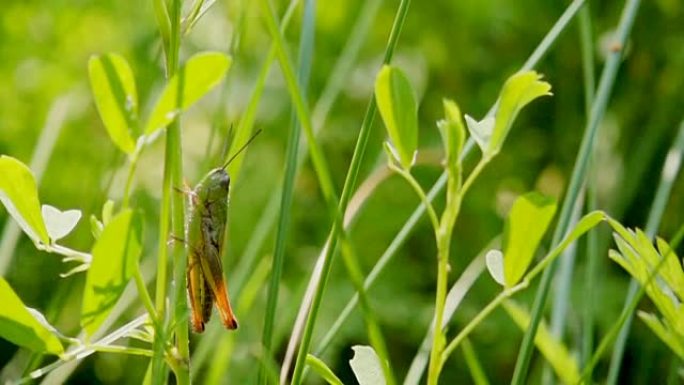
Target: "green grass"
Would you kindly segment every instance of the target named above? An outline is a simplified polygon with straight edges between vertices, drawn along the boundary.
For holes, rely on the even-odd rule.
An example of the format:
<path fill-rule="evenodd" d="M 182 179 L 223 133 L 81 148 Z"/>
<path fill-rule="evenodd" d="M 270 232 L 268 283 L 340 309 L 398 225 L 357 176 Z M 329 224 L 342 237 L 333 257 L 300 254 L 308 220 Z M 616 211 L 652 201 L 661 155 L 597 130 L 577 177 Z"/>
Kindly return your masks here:
<path fill-rule="evenodd" d="M 108 0 L 78 8 L 56 2 L 7 4 L 1 29 L 0 150 L 1 289 L 8 305 L 0 310 L 0 382 L 170 383 L 313 383 L 513 383 L 605 382 L 610 383 L 677 382 L 681 366 L 681 332 L 667 295 L 680 301 L 681 247 L 682 178 L 678 177 L 684 127 L 678 102 L 684 95 L 680 36 L 674 32 L 684 8 L 676 2 L 596 4 L 575 0 L 565 5 L 528 0 L 510 4 L 439 1 L 428 6 L 414 2 L 351 1 L 343 6 L 314 1 L 152 1 L 134 9 Z M 228 168 L 231 178 L 228 221 L 203 226 L 227 229 L 216 279 L 224 279 L 241 328 L 227 332 L 215 314 L 202 334 L 190 333 L 186 280 L 189 255 L 210 236 L 185 235 L 191 202 L 199 203 L 188 189 L 259 130 L 264 131 Z M 644 234 L 626 229 L 644 226 Z"/>

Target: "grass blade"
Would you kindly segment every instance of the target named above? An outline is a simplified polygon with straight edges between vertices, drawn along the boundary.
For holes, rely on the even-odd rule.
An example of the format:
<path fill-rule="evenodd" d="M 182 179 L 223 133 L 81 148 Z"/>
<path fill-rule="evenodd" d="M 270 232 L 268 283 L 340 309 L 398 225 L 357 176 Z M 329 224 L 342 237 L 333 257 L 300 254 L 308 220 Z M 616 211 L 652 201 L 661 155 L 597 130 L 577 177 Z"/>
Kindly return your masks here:
<path fill-rule="evenodd" d="M 602 74 L 587 126 L 584 134 L 567 193 L 562 206 L 561 213 L 553 238 L 552 244 L 557 244 L 564 235 L 568 228 L 572 209 L 576 202 L 581 187 L 585 180 L 589 157 L 601 121 L 605 113 L 612 89 L 622 58 L 623 49 L 637 13 L 640 0 L 630 0 L 625 5 L 616 36 L 617 50 L 612 52 L 608 58 Z M 526 332 L 521 345 L 512 381 L 513 385 L 519 385 L 525 382 L 532 352 L 534 336 L 542 317 L 543 310 L 557 263 L 553 263 L 544 273 L 536 295 L 531 313 L 531 319 L 530 326 Z"/>

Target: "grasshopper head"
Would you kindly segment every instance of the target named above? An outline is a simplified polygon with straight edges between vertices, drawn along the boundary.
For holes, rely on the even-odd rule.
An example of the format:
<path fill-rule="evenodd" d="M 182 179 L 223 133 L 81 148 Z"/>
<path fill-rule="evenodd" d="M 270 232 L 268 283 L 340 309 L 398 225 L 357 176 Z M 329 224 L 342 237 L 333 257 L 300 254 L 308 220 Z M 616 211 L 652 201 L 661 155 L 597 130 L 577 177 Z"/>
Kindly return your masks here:
<path fill-rule="evenodd" d="M 208 197 L 212 198 L 216 198 L 227 197 L 229 191 L 230 183 L 230 178 L 228 174 L 225 169 L 221 168 L 216 168 L 210 172 L 206 185 L 208 190 Z"/>

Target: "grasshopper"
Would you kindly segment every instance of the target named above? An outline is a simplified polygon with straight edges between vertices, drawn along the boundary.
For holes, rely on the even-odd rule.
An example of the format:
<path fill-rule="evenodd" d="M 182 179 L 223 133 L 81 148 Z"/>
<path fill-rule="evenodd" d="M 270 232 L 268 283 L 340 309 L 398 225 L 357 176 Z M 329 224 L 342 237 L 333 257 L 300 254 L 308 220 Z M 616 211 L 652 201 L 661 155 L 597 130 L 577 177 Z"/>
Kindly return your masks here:
<path fill-rule="evenodd" d="M 215 301 L 223 325 L 230 330 L 237 329 L 238 324 L 231 307 L 223 272 L 221 258 L 223 249 L 228 208 L 228 198 L 230 183 L 230 178 L 226 169 L 230 162 L 260 133 L 260 129 L 221 167 L 212 170 L 192 189 L 188 191 L 190 212 L 186 226 L 186 242 L 189 253 L 187 269 L 187 287 L 191 310 L 191 323 L 193 331 L 201 334 L 205 328 L 205 323 L 209 322 L 212 312 L 212 306 Z"/>

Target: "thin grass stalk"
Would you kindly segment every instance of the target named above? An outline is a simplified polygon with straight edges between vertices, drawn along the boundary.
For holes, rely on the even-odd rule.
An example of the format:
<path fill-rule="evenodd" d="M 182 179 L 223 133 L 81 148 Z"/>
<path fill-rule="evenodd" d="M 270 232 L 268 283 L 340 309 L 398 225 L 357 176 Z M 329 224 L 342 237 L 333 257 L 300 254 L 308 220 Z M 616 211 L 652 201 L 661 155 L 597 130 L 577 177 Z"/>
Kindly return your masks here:
<path fill-rule="evenodd" d="M 296 385 L 300 383 L 315 324 L 323 293 L 332 265 L 332 257 L 335 250 L 336 239 L 341 230 L 341 219 L 336 214 L 330 234 L 328 249 L 323 261 L 321 277 L 313 297 L 311 307 L 295 364 L 295 369 L 293 374 L 292 383 Z M 345 182 L 339 204 L 338 213 L 345 212 L 347 205 L 355 186 L 362 159 L 365 154 L 365 150 L 376 110 L 375 99 L 371 98 L 359 135 Z M 411 0 L 402 0 L 399 5 L 390 35 L 383 63 L 388 64 L 392 58 Z M 310 140 L 309 147 L 313 150 L 313 144 Z M 312 160 L 316 160 L 311 152 Z"/>
<path fill-rule="evenodd" d="M 558 223 L 554 233 L 552 244 L 556 244 L 562 239 L 568 228 L 572 209 L 576 201 L 585 178 L 591 151 L 601 121 L 605 113 L 617 72 L 620 65 L 625 44 L 638 10 L 640 0 L 628 0 L 625 5 L 617 31 L 615 40 L 614 49 L 607 58 L 587 125 L 573 171 L 569 187 L 563 203 Z M 534 337 L 542 317 L 545 303 L 557 265 L 554 261 L 544 273 L 533 304 L 529 326 L 525 333 L 520 349 L 513 376 L 512 385 L 518 385 L 524 383 L 526 379 L 534 343 Z"/>
<path fill-rule="evenodd" d="M 272 337 L 275 320 L 279 289 L 285 257 L 285 246 L 291 219 L 291 211 L 295 179 L 297 170 L 297 162 L 300 140 L 300 124 L 294 109 L 292 113 L 286 153 L 286 165 L 282 191 L 272 266 L 268 291 L 262 338 L 263 355 L 267 357 L 272 357 Z M 314 34 L 315 0 L 304 0 L 304 13 L 300 36 L 297 81 L 306 102 L 306 91 L 309 80 L 313 54 Z M 264 367 L 260 367 L 258 384 L 267 384 L 268 377 Z"/>
<path fill-rule="evenodd" d="M 387 385 L 394 385 L 396 381 L 393 373 L 390 359 L 386 343 L 376 317 L 371 307 L 370 302 L 363 286 L 363 275 L 360 267 L 358 263 L 358 258 L 347 238 L 343 238 L 341 241 L 343 260 L 349 276 L 354 286 L 358 293 L 370 343 L 379 358 L 385 380 Z"/>
<path fill-rule="evenodd" d="M 484 370 L 478 358 L 474 348 L 469 339 L 467 338 L 463 340 L 462 345 L 463 352 L 466 363 L 469 369 L 474 382 L 477 385 L 490 385 Z"/>
<path fill-rule="evenodd" d="M 682 155 L 684 151 L 684 121 L 681 122 L 675 141 L 666 158 L 661 175 L 661 179 L 650 211 L 645 230 L 646 235 L 650 238 L 654 238 L 656 234 L 669 198 L 672 187 L 680 168 Z M 615 342 L 606 384 L 611 385 L 617 383 L 622 359 L 633 317 L 633 310 L 626 318 Z M 628 291 L 623 309 L 627 309 L 639 290 L 639 284 L 635 279 L 631 279 Z"/>
<path fill-rule="evenodd" d="M 584 310 L 582 316 L 581 350 L 580 358 L 581 366 L 586 367 L 594 345 L 593 337 L 594 329 L 594 296 L 601 258 L 599 254 L 598 243 L 598 234 L 595 230 L 587 234 L 585 253 L 587 259 L 584 280 L 585 284 L 583 302 Z M 594 50 L 592 25 L 590 4 L 586 4 L 579 12 L 579 38 L 582 63 L 583 83 L 585 102 L 585 112 L 588 121 L 595 90 Z M 587 184 L 586 193 L 587 208 L 585 212 L 590 212 L 598 209 L 597 184 L 597 177 L 594 173 L 590 174 Z M 591 379 L 591 371 L 587 374 Z M 595 170 L 591 163 L 590 169 Z"/>
<path fill-rule="evenodd" d="M 577 254 L 577 243 L 573 243 L 562 254 L 559 259 L 559 268 L 554 279 L 554 286 L 556 290 L 554 294 L 552 305 L 551 319 L 549 329 L 552 335 L 559 341 L 563 341 L 563 332 L 565 328 L 567 316 L 567 312 L 570 305 L 570 300 L 574 268 Z M 583 209 L 586 192 L 586 188 L 583 188 L 577 200 L 569 226 L 571 228 L 576 225 L 581 215 Z M 549 365 L 545 363 L 542 373 L 542 383 L 546 385 L 552 385 L 555 381 L 555 373 Z"/>
<path fill-rule="evenodd" d="M 590 4 L 586 4 L 579 11 L 578 17 L 583 77 L 585 112 L 588 122 L 594 95 L 595 78 L 590 8 Z M 552 331 L 561 341 L 565 323 L 565 314 L 569 305 L 570 285 L 570 280 L 576 256 L 576 248 L 572 247 L 568 252 L 567 256 L 562 257 L 561 269 L 557 275 L 562 278 L 560 288 L 556 293 L 552 313 Z M 545 362 L 543 373 L 543 383 L 548 384 L 552 383 L 553 373 L 551 367 Z M 593 178 L 587 183 L 592 186 L 585 187 L 582 199 L 591 199 L 586 196 L 595 193 L 593 186 Z M 591 232 L 588 236 L 587 245 L 596 245 L 596 232 Z M 583 321 L 591 326 L 591 310 L 585 311 Z M 585 299 L 584 304 L 587 309 L 592 309 L 591 295 Z M 588 279 L 594 277 L 594 269 L 587 269 Z M 577 221 L 581 209 L 578 205 L 573 223 Z M 590 204 L 587 213 L 598 209 L 595 204 Z M 585 279 L 588 289 L 592 283 Z M 591 345 L 591 341 L 583 341 L 582 343 Z M 594 253 L 593 258 L 598 258 Z M 594 291 L 587 291 L 588 294 Z"/>

